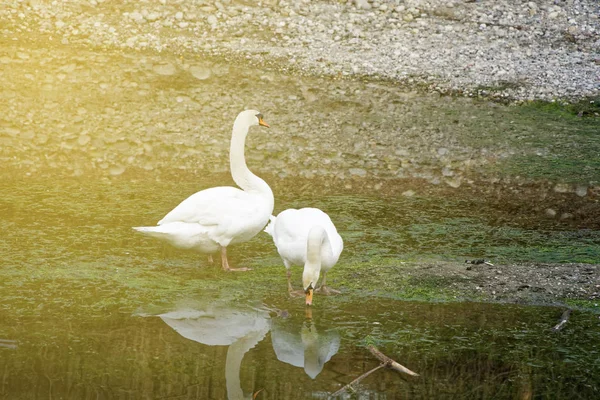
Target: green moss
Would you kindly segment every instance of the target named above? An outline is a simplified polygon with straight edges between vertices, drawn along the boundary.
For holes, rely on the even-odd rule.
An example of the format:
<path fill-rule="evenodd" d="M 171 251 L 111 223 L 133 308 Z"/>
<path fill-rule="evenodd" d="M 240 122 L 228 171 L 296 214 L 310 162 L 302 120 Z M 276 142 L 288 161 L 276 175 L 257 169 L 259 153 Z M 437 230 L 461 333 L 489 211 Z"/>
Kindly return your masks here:
<path fill-rule="evenodd" d="M 535 113 L 541 112 L 545 114 L 563 118 L 578 118 L 585 117 L 596 118 L 600 117 L 600 96 L 596 97 L 591 97 L 572 102 L 564 101 L 556 101 L 550 102 L 538 100 L 524 103 L 521 107 L 526 110 L 530 110 Z"/>

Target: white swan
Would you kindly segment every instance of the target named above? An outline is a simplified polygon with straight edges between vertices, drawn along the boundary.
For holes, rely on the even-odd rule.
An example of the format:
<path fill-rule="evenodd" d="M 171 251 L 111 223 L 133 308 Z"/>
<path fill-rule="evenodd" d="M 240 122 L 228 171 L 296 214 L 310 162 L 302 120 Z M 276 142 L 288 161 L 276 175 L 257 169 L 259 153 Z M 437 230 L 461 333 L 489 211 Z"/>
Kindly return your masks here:
<path fill-rule="evenodd" d="M 244 154 L 245 140 L 250 127 L 258 125 L 269 127 L 259 112 L 254 110 L 247 110 L 240 113 L 234 121 L 230 150 L 230 166 L 233 179 L 240 189 L 233 187 L 214 187 L 197 192 L 183 201 L 163 218 L 156 227 L 133 227 L 139 232 L 165 240 L 176 247 L 190 249 L 209 254 L 221 250 L 222 268 L 227 271 L 246 271 L 250 268 L 230 268 L 227 258 L 227 247 L 231 244 L 246 242 L 259 233 L 268 222 L 274 206 L 273 192 L 266 182 L 251 172 L 247 167 Z"/>
<path fill-rule="evenodd" d="M 300 209 L 288 209 L 282 212 L 276 217 L 272 216 L 269 224 L 264 231 L 271 235 L 285 266 L 287 270 L 288 289 L 291 294 L 293 290 L 291 283 L 291 265 L 304 265 L 303 286 L 306 296 L 306 304 L 311 306 L 313 293 L 322 270 L 323 273 L 321 287 L 317 290 L 327 294 L 338 292 L 326 286 L 326 273 L 336 264 L 343 249 L 343 242 L 329 216 L 318 208 L 304 208 Z"/>

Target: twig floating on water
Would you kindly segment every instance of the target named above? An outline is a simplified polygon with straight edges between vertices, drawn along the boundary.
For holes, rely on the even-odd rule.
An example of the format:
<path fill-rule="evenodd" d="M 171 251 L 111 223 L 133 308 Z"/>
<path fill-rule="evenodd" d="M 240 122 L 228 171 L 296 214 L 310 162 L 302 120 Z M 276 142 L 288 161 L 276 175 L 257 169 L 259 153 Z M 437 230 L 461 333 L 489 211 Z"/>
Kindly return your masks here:
<path fill-rule="evenodd" d="M 557 332 L 563 329 L 569 318 L 572 311 L 571 309 L 567 309 L 562 314 L 560 322 L 551 329 L 555 332 Z"/>
<path fill-rule="evenodd" d="M 405 373 L 412 376 L 418 376 L 420 375 L 398 363 L 394 360 L 385 355 L 372 345 L 369 345 L 368 348 L 371 353 L 383 363 L 383 365 L 391 369 L 393 369 L 399 372 Z"/>
<path fill-rule="evenodd" d="M 331 395 L 330 394 L 329 398 L 333 398 L 341 394 L 345 391 L 350 388 L 355 384 L 359 382 L 374 372 L 384 367 L 392 369 L 399 372 L 405 373 L 412 376 L 418 376 L 420 375 L 403 366 L 387 356 L 382 353 L 376 348 L 372 345 L 369 345 L 368 348 L 371 353 L 378 359 L 381 361 L 381 364 L 374 368 L 361 375 Z"/>
<path fill-rule="evenodd" d="M 340 389 L 331 395 L 330 394 L 330 399 L 331 397 L 335 397 L 341 394 L 349 388 L 356 383 L 360 382 L 363 379 L 367 377 L 367 376 L 381 368 L 385 367 L 387 366 L 383 363 L 372 369 L 361 375 L 349 383 L 344 386 Z"/>

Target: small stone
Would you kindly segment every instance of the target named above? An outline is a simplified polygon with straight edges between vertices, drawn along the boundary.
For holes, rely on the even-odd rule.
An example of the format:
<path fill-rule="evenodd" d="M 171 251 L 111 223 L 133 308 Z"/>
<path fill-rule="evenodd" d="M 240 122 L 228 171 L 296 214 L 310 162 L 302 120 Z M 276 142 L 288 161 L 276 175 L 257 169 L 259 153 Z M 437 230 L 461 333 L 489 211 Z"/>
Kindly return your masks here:
<path fill-rule="evenodd" d="M 586 186 L 580 185 L 578 186 L 577 187 L 575 193 L 580 197 L 584 197 L 586 196 L 588 191 L 588 187 Z"/>
<path fill-rule="evenodd" d="M 183 18 L 183 13 L 180 11 L 175 14 L 175 18 L 178 20 L 182 20 Z"/>
<path fill-rule="evenodd" d="M 554 190 L 557 193 L 566 193 L 571 192 L 571 188 L 570 185 L 562 183 L 560 183 L 555 185 Z"/>
<path fill-rule="evenodd" d="M 445 182 L 447 185 L 453 188 L 458 188 L 461 186 L 462 182 L 460 178 L 461 177 L 455 177 L 457 178 L 446 179 Z"/>
<path fill-rule="evenodd" d="M 190 66 L 189 71 L 196 79 L 200 80 L 204 80 L 208 79 L 211 75 L 211 71 L 210 69 L 199 66 Z"/>
<path fill-rule="evenodd" d="M 358 9 L 371 9 L 371 4 L 366 0 L 355 0 L 355 4 Z"/>
<path fill-rule="evenodd" d="M 406 197 L 413 197 L 415 194 L 416 193 L 412 190 L 409 190 L 402 192 L 402 195 Z"/>
<path fill-rule="evenodd" d="M 114 165 L 110 167 L 109 171 L 110 175 L 117 176 L 123 174 L 124 170 L 125 172 L 125 167 L 121 165 Z"/>
<path fill-rule="evenodd" d="M 349 171 L 350 175 L 362 177 L 366 177 L 367 173 L 368 172 L 364 169 L 360 168 L 350 168 Z"/>
<path fill-rule="evenodd" d="M 559 14 L 558 12 L 554 11 L 548 14 L 548 18 L 553 19 L 557 18 Z"/>
<path fill-rule="evenodd" d="M 207 22 L 211 25 L 216 25 L 218 21 L 216 17 L 213 15 L 209 15 L 207 19 Z"/>
<path fill-rule="evenodd" d="M 158 20 L 160 18 L 160 14 L 156 12 L 150 12 L 146 17 L 147 20 L 152 22 Z"/>
<path fill-rule="evenodd" d="M 136 11 L 133 12 L 129 14 L 129 18 L 135 21 L 135 22 L 142 23 L 145 21 L 144 17 L 140 12 Z"/>
<path fill-rule="evenodd" d="M 552 218 L 556 216 L 556 211 L 554 209 L 548 208 L 545 211 L 545 215 Z"/>
<path fill-rule="evenodd" d="M 91 139 L 90 136 L 86 135 L 81 135 L 78 139 L 78 144 L 81 146 L 83 146 L 89 143 Z"/>
<path fill-rule="evenodd" d="M 175 66 L 170 63 L 167 63 L 163 64 L 153 65 L 153 70 L 156 74 L 166 76 L 174 75 L 177 71 Z"/>

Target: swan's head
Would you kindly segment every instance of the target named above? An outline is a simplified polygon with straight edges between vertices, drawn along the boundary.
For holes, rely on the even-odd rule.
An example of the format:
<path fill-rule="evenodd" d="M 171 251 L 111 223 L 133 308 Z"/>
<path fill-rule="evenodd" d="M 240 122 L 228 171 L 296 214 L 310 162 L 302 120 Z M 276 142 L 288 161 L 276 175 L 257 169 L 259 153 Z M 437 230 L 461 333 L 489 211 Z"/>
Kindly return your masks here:
<path fill-rule="evenodd" d="M 306 297 L 306 305 L 312 305 L 312 300 L 315 287 L 319 278 L 320 272 L 320 265 L 311 264 L 310 262 L 306 262 L 304 269 L 303 276 L 303 285 Z"/>
<path fill-rule="evenodd" d="M 271 127 L 263 120 L 263 115 L 259 111 L 253 110 L 245 110 L 240 113 L 236 119 L 244 123 L 248 126 L 256 126 L 258 125 L 266 127 Z"/>

